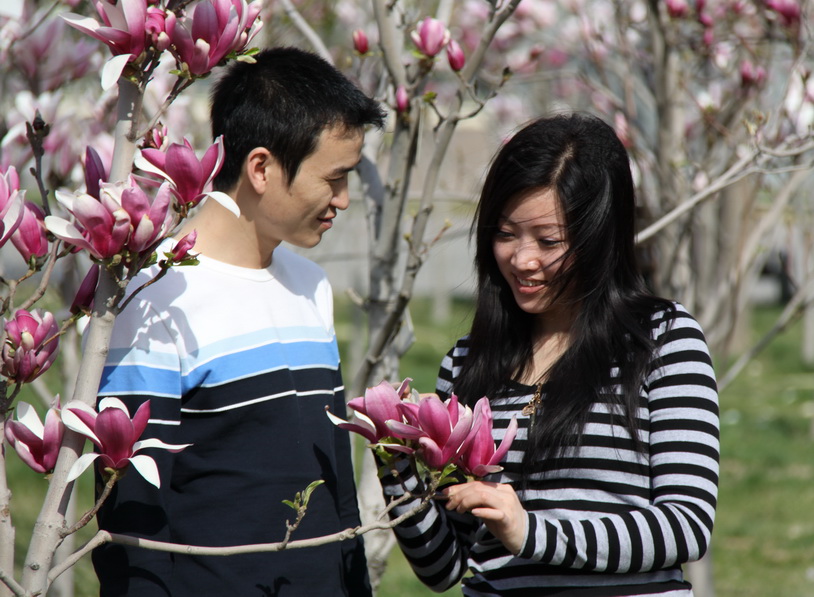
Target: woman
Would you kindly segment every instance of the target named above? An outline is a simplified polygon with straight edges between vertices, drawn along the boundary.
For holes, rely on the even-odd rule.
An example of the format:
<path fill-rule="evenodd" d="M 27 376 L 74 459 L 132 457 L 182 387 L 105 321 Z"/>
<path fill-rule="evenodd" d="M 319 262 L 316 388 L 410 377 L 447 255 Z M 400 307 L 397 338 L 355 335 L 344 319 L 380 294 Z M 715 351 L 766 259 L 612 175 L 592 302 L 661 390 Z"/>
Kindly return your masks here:
<path fill-rule="evenodd" d="M 690 585 L 682 577 L 681 564 L 699 559 L 708 548 L 716 507 L 719 451 L 717 391 L 710 356 L 700 327 L 681 305 L 650 295 L 636 266 L 634 243 L 634 191 L 627 154 L 612 129 L 595 117 L 577 114 L 540 119 L 522 129 L 498 152 L 485 181 L 474 225 L 478 289 L 471 333 L 457 342 L 442 362 L 437 391 L 444 400 L 454 392 L 466 404 L 488 395 L 495 418 L 495 440 L 500 440 L 513 415 L 521 426 L 501 472 L 483 480 L 452 486 L 445 491 L 448 499 L 395 528 L 401 547 L 420 579 L 435 590 L 446 590 L 470 572 L 463 582 L 464 595 L 672 595 L 691 596 Z M 394 497 L 404 491 L 393 477 L 383 478 L 385 493 Z"/>

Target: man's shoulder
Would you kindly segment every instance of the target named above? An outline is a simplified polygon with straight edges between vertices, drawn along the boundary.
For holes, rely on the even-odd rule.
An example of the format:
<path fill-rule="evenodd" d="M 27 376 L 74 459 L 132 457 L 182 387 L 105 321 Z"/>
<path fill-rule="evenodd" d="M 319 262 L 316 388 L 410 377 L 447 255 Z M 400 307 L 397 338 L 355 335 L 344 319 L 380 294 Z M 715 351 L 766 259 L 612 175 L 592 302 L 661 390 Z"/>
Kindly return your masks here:
<path fill-rule="evenodd" d="M 281 277 L 286 276 L 302 280 L 307 279 L 313 281 L 318 281 L 327 279 L 326 272 L 321 266 L 304 256 L 282 245 L 277 247 L 274 251 L 272 259 L 272 270 L 275 275 Z"/>

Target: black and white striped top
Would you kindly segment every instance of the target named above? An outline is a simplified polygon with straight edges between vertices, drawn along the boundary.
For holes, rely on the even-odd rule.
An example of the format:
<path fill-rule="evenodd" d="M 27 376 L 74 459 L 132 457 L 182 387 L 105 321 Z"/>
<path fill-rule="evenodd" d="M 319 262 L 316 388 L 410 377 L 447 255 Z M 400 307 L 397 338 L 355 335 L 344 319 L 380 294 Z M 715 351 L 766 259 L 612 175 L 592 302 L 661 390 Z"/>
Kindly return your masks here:
<path fill-rule="evenodd" d="M 515 557 L 471 515 L 457 515 L 435 505 L 395 529 L 400 546 L 419 578 L 435 591 L 447 590 L 463 579 L 463 595 L 537 596 L 548 595 L 620 596 L 639 595 L 691 595 L 690 584 L 683 579 L 681 564 L 699 559 L 708 548 L 716 508 L 719 452 L 718 402 L 715 378 L 706 342 L 698 323 L 678 304 L 674 312 L 658 312 L 653 317 L 653 338 L 661 345 L 641 388 L 641 403 L 637 416 L 646 454 L 636 451 L 629 434 L 605 403 L 594 404 L 580 447 L 545 465 L 542 472 L 533 476 L 528 489 L 520 492 L 518 480 L 530 419 L 520 413 L 535 389 L 517 383 L 507 389 L 506 396 L 492 400 L 495 441 L 501 440 L 512 415 L 518 416 L 519 433 L 503 464 L 504 471 L 486 479 L 515 485 L 528 516 L 528 532 L 522 552 Z M 467 350 L 467 339 L 461 339 L 443 360 L 437 390 L 443 399 L 451 393 Z M 392 477 L 383 480 L 386 495 L 399 495 L 401 488 Z M 404 504 L 392 514 L 397 515 L 411 504 Z"/>

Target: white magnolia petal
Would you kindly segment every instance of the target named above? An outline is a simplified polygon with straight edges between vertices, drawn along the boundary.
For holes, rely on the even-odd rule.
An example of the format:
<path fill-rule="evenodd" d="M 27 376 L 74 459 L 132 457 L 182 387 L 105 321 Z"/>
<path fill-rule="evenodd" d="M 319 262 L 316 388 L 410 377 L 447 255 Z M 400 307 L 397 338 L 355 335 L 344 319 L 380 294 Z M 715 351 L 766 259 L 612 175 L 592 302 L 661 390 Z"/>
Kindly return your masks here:
<path fill-rule="evenodd" d="M 139 152 L 134 159 L 134 164 L 139 170 L 156 175 L 172 183 L 174 182 L 169 176 L 168 174 L 150 162 Z"/>
<path fill-rule="evenodd" d="M 74 203 L 75 197 L 74 193 L 67 192 L 60 190 L 55 190 L 55 197 L 59 203 L 69 211 L 72 211 Z"/>
<path fill-rule="evenodd" d="M 193 444 L 168 444 L 156 438 L 146 438 L 148 439 L 138 441 L 133 444 L 133 453 L 145 448 L 158 448 L 176 452 L 180 451 Z"/>
<path fill-rule="evenodd" d="M 332 413 L 328 410 L 326 410 L 326 414 L 329 418 L 329 419 L 334 425 L 345 424 L 349 423 L 349 421 L 340 418 Z"/>
<path fill-rule="evenodd" d="M 86 30 L 94 31 L 99 28 L 99 23 L 95 20 L 89 17 L 85 17 L 74 13 L 63 13 L 59 16 L 66 21 L 74 25 Z"/>
<path fill-rule="evenodd" d="M 17 421 L 26 427 L 39 438 L 42 439 L 44 432 L 44 426 L 38 414 L 32 405 L 21 400 L 16 407 L 16 413 Z"/>
<path fill-rule="evenodd" d="M 240 209 L 233 199 L 225 193 L 217 191 L 212 191 L 206 194 L 231 212 L 237 217 L 240 217 Z"/>
<path fill-rule="evenodd" d="M 101 84 L 103 90 L 107 91 L 117 84 L 122 72 L 130 58 L 130 54 L 120 54 L 122 55 L 115 56 L 106 63 L 102 69 Z"/>
<path fill-rule="evenodd" d="M 98 411 L 100 412 L 106 408 L 113 407 L 117 408 L 125 412 L 129 418 L 130 414 L 126 405 L 119 398 L 115 397 L 105 397 L 99 402 L 98 407 Z"/>
<path fill-rule="evenodd" d="M 157 466 L 155 462 L 151 457 L 144 455 L 137 455 L 130 458 L 129 460 L 132 465 L 142 477 L 157 488 L 160 488 L 160 479 Z"/>
<path fill-rule="evenodd" d="M 71 401 L 61 410 L 61 418 L 65 426 L 71 430 L 87 437 L 97 443 L 100 443 L 98 438 L 95 434 L 93 430 L 88 427 L 83 421 L 72 412 L 73 409 L 78 409 L 91 413 L 95 417 L 97 413 L 87 405 L 79 401 Z"/>
<path fill-rule="evenodd" d="M 85 241 L 85 239 L 76 227 L 70 222 L 57 216 L 46 216 L 44 222 L 47 230 L 59 238 L 66 240 Z"/>
<path fill-rule="evenodd" d="M 76 461 L 69 471 L 66 481 L 70 482 L 78 478 L 101 454 L 91 452 L 83 455 Z"/>
<path fill-rule="evenodd" d="M 354 417 L 370 425 L 372 429 L 376 429 L 376 426 L 372 419 L 363 413 L 356 411 L 354 413 Z"/>

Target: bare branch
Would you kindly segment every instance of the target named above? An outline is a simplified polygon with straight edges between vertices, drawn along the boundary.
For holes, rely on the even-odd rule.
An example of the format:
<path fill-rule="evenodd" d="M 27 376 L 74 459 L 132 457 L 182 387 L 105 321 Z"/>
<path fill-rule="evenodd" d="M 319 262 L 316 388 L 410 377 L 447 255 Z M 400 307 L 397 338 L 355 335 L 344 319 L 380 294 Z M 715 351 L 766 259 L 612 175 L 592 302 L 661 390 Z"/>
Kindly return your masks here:
<path fill-rule="evenodd" d="M 303 34 L 314 49 L 320 56 L 333 65 L 333 59 L 330 53 L 320 37 L 305 20 L 290 0 L 281 0 L 287 17 L 290 18 L 295 27 Z"/>
<path fill-rule="evenodd" d="M 354 538 L 371 531 L 391 529 L 423 510 L 429 505 L 432 495 L 422 497 L 420 503 L 401 515 L 387 522 L 377 522 L 345 529 L 336 533 L 314 538 L 261 544 L 220 547 L 194 546 L 149 540 L 130 536 L 100 531 L 87 543 L 60 563 L 52 568 L 48 575 L 49 584 L 83 557 L 97 547 L 107 543 L 113 543 L 165 552 L 189 555 L 224 556 L 251 553 L 277 552 L 286 549 L 294 549 L 318 546 Z"/>
<path fill-rule="evenodd" d="M 718 384 L 719 392 L 728 386 L 754 357 L 767 347 L 775 337 L 787 328 L 789 324 L 802 314 L 805 309 L 814 302 L 814 277 L 796 292 L 770 330 L 749 350 L 740 356 L 736 362 L 728 369 Z"/>

